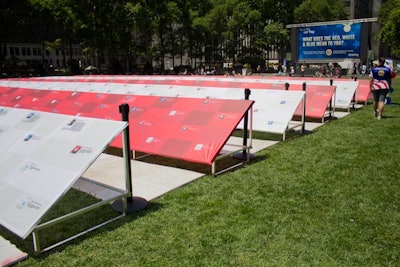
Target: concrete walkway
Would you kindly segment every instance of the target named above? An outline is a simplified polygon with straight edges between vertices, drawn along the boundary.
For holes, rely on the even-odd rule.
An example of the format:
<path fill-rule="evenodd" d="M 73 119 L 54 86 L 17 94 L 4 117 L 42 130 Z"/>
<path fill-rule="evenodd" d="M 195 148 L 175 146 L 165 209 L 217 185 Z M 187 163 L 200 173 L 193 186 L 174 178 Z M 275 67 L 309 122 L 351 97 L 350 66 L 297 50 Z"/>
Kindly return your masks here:
<path fill-rule="evenodd" d="M 169 192 L 172 190 L 191 182 L 205 175 L 204 173 L 183 169 L 144 162 L 136 160 L 131 160 L 132 194 L 135 196 L 141 197 L 149 201 Z M 80 179 L 75 183 L 74 188 L 88 193 L 98 198 L 103 199 L 107 198 L 112 192 L 100 186 L 99 183 L 119 189 L 125 190 L 125 173 L 124 158 L 107 154 L 102 154 L 89 168 L 82 176 L 84 179 Z M 271 146 L 277 143 L 277 141 L 257 140 L 252 141 L 253 148 L 249 152 L 254 153 Z M 231 137 L 227 142 L 231 144 L 241 144 L 243 138 Z M 227 146 L 222 149 L 226 152 L 230 149 Z M 90 184 L 90 180 L 95 182 Z"/>

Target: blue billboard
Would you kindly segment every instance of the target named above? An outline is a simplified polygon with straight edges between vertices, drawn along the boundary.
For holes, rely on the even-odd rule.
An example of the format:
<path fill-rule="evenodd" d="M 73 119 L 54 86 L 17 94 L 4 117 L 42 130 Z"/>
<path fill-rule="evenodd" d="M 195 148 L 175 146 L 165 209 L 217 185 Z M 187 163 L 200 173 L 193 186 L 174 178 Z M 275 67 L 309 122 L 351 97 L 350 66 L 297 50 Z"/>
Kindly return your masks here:
<path fill-rule="evenodd" d="M 322 60 L 339 59 L 360 58 L 360 45 L 361 23 L 345 23 L 343 24 L 339 24 L 305 27 L 299 28 L 298 44 L 299 60 L 313 60 L 318 59 Z"/>

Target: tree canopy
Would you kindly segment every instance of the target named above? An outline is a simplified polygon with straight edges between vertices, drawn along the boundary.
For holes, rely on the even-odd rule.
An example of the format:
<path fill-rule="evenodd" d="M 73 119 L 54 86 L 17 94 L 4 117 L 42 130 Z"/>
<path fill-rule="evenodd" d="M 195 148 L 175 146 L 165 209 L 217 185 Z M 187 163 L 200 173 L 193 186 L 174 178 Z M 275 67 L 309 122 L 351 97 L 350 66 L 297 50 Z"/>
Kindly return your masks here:
<path fill-rule="evenodd" d="M 379 16 L 379 21 L 381 24 L 381 29 L 378 38 L 385 43 L 390 46 L 392 54 L 396 56 L 400 57 L 400 9 L 397 7 L 400 7 L 400 0 L 389 0 L 383 4 L 380 11 Z"/>
<path fill-rule="evenodd" d="M 72 65 L 72 44 L 79 44 L 86 53 L 88 62 L 100 65 L 106 57 L 117 73 L 128 71 L 137 57 L 148 62 L 158 62 L 158 67 L 164 69 L 164 60 L 169 58 L 180 62 L 172 62 L 172 67 L 176 63 L 183 65 L 204 64 L 203 60 L 210 63 L 232 62 L 256 64 L 267 58 L 264 50 L 272 48 L 279 53 L 280 60 L 284 57 L 290 36 L 285 26 L 289 24 L 328 21 L 347 19 L 347 15 L 341 0 L 203 0 L 120 0 L 114 1 L 92 0 L 23 0 L 17 1 L 5 0 L 0 3 L 0 64 L 6 59 L 4 53 L 7 42 L 19 40 L 24 36 L 33 36 L 45 46 L 61 50 L 65 55 L 64 64 Z M 379 18 L 382 27 L 378 38 L 390 46 L 394 55 L 400 55 L 400 10 L 394 7 L 400 6 L 400 0 L 388 0 L 382 6 Z M 189 60 L 184 63 L 183 59 L 185 54 L 189 55 Z"/>
<path fill-rule="evenodd" d="M 327 21 L 342 20 L 347 19 L 348 15 L 345 11 L 344 7 L 342 2 L 338 0 L 305 0 L 302 4 L 294 9 L 294 18 L 295 22 L 300 23 L 318 22 Z"/>

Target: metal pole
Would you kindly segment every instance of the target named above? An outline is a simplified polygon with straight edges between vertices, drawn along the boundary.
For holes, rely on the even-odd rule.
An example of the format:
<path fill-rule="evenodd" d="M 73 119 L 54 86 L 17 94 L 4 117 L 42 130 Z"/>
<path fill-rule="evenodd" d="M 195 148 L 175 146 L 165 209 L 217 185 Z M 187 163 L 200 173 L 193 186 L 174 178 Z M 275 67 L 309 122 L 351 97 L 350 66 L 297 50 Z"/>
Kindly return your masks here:
<path fill-rule="evenodd" d="M 247 147 L 248 129 L 248 111 L 246 111 L 244 117 L 244 124 L 243 129 L 244 127 L 243 138 L 243 147 L 246 148 Z M 245 100 L 249 100 L 249 95 L 250 97 L 251 92 L 249 88 L 246 88 L 245 91 Z M 243 155 L 243 156 L 247 158 L 247 150 L 245 149 L 242 151 Z"/>
<path fill-rule="evenodd" d="M 255 156 L 248 152 L 247 146 L 248 132 L 248 118 L 249 114 L 248 111 L 246 111 L 243 120 L 243 149 L 241 153 L 234 154 L 233 157 L 239 159 L 243 160 L 247 160 L 255 158 Z M 244 92 L 245 96 L 245 100 L 249 100 L 249 97 L 251 93 L 251 90 L 248 88 L 246 88 Z"/>
<path fill-rule="evenodd" d="M 329 119 L 332 120 L 332 97 L 329 102 Z M 330 86 L 334 85 L 333 84 L 333 79 L 330 79 Z"/>
<path fill-rule="evenodd" d="M 289 83 L 285 83 L 285 90 L 289 90 Z"/>
<path fill-rule="evenodd" d="M 302 134 L 306 133 L 305 132 L 305 125 L 306 109 L 306 94 L 304 94 L 303 102 L 303 106 L 302 123 Z M 304 81 L 303 86 L 303 91 L 306 92 L 306 84 Z"/>
<path fill-rule="evenodd" d="M 128 125 L 123 132 L 123 155 L 125 162 L 125 169 L 126 187 L 128 191 L 129 195 L 127 199 L 129 201 L 133 200 L 132 199 L 132 193 L 131 170 L 131 163 L 130 142 L 129 135 L 130 137 L 129 130 L 129 105 L 127 104 L 121 104 L 119 107 L 119 113 L 120 111 L 122 117 L 122 121 L 128 122 Z"/>
<path fill-rule="evenodd" d="M 123 199 L 114 201 L 112 204 L 113 209 L 119 212 L 132 212 L 141 210 L 147 207 L 148 202 L 144 198 L 138 197 L 134 197 L 132 194 L 133 190 L 132 189 L 131 164 L 130 138 L 129 131 L 129 105 L 125 103 L 119 106 L 119 111 L 122 116 L 122 120 L 128 122 L 128 126 L 125 129 L 123 133 L 123 154 L 125 162 L 125 170 L 126 188 L 128 192 L 128 196 L 126 201 Z"/>

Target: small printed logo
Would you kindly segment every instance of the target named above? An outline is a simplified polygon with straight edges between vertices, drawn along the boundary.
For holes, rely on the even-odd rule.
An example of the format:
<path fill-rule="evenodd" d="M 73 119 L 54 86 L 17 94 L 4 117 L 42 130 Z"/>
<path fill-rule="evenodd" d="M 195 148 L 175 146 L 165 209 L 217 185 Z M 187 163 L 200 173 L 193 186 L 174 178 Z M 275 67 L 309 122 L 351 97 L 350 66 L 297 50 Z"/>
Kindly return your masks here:
<path fill-rule="evenodd" d="M 31 112 L 29 113 L 25 116 L 24 121 L 29 122 L 31 122 L 37 119 L 38 118 L 38 114 L 34 112 Z"/>
<path fill-rule="evenodd" d="M 33 136 L 34 135 L 30 134 L 26 137 L 25 137 L 24 141 L 29 141 Z"/>
<path fill-rule="evenodd" d="M 37 210 L 41 208 L 42 205 L 41 204 L 37 202 L 32 200 L 32 199 L 28 197 L 24 199 L 19 203 L 18 203 L 16 207 L 19 209 L 22 209 L 26 207 L 26 208 L 35 209 Z"/>
<path fill-rule="evenodd" d="M 40 168 L 33 162 L 30 161 L 28 162 L 22 167 L 21 166 L 21 171 L 27 171 L 29 170 L 40 171 Z"/>
<path fill-rule="evenodd" d="M 66 125 L 71 126 L 76 122 L 76 119 L 73 119 Z"/>
<path fill-rule="evenodd" d="M 145 121 L 142 121 L 138 122 L 138 125 L 141 126 L 150 126 L 153 124 L 151 122 Z"/>
<path fill-rule="evenodd" d="M 25 143 L 26 142 L 30 140 L 41 140 L 41 137 L 40 136 L 36 136 L 32 134 L 27 135 L 24 139 Z"/>
<path fill-rule="evenodd" d="M 333 53 L 332 49 L 327 49 L 325 53 L 327 56 L 331 56 Z"/>
<path fill-rule="evenodd" d="M 198 144 L 194 147 L 195 148 L 193 149 L 198 151 L 202 149 L 204 145 L 202 144 Z"/>
<path fill-rule="evenodd" d="M 76 145 L 71 151 L 71 153 L 76 154 L 82 147 L 78 145 Z"/>
<path fill-rule="evenodd" d="M 78 145 L 76 145 L 70 152 L 70 153 L 75 154 L 80 153 L 78 154 L 87 153 L 91 153 L 93 149 L 89 147 L 85 147 Z"/>

